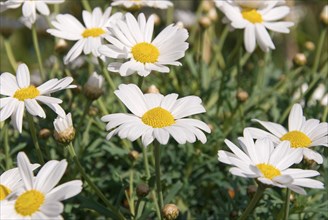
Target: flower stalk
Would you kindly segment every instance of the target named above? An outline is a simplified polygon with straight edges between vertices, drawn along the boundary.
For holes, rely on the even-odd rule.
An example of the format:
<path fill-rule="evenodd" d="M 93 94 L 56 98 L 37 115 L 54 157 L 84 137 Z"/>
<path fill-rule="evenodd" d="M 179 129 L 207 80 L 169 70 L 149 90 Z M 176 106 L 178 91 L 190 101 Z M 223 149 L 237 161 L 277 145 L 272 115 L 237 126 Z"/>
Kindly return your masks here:
<path fill-rule="evenodd" d="M 40 74 L 42 79 L 45 80 L 45 75 L 43 65 L 42 59 L 40 51 L 39 43 L 37 35 L 36 26 L 34 23 L 32 26 L 32 34 L 33 42 L 35 50 L 36 53 L 39 66 Z"/>
<path fill-rule="evenodd" d="M 161 183 L 161 179 L 160 162 L 160 146 L 158 142 L 156 140 L 154 143 L 154 150 L 155 166 L 156 184 L 157 196 L 157 200 L 159 208 L 160 209 L 162 209 L 163 205 L 163 197 Z"/>
<path fill-rule="evenodd" d="M 285 202 L 284 217 L 283 219 L 286 220 L 288 220 L 289 213 L 290 199 L 291 190 L 288 188 L 287 187 Z"/>
<path fill-rule="evenodd" d="M 27 113 L 28 122 L 30 130 L 31 135 L 32 137 L 33 143 L 35 147 L 38 159 L 40 163 L 41 164 L 43 165 L 45 163 L 43 157 L 38 141 L 38 138 L 37 138 L 35 126 L 33 120 L 33 116 L 31 114 Z"/>

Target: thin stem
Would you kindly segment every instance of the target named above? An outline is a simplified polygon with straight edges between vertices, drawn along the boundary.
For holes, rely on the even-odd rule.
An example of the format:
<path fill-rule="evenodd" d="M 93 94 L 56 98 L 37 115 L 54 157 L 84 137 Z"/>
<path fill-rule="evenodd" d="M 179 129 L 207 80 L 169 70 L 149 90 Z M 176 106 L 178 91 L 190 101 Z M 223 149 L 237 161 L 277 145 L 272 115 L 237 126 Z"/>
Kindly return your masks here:
<path fill-rule="evenodd" d="M 44 80 L 45 79 L 45 75 L 43 65 L 42 59 L 40 51 L 40 47 L 39 46 L 37 33 L 35 24 L 33 24 L 32 27 L 32 34 L 33 42 L 35 50 L 36 53 L 39 66 L 41 78 Z"/>
<path fill-rule="evenodd" d="M 255 194 L 245 210 L 239 219 L 239 220 L 243 220 L 247 219 L 249 215 L 255 207 L 258 202 L 262 196 L 265 189 L 264 185 L 260 183 L 259 184 L 257 190 Z"/>
<path fill-rule="evenodd" d="M 34 146 L 35 146 L 36 151 L 38 159 L 41 165 L 45 164 L 44 163 L 43 155 L 42 154 L 38 141 L 37 137 L 36 132 L 35 126 L 33 120 L 33 116 L 31 114 L 27 113 L 27 116 L 30 130 Z"/>
<path fill-rule="evenodd" d="M 135 214 L 134 219 L 137 219 L 139 217 L 138 214 L 140 204 L 141 200 L 141 198 L 138 198 L 136 205 Z"/>
<path fill-rule="evenodd" d="M 160 210 L 163 206 L 163 197 L 161 185 L 161 180 L 160 163 L 160 148 L 161 150 L 159 143 L 155 141 L 154 144 L 154 149 L 155 167 L 156 183 L 157 195 L 157 199 Z"/>
<path fill-rule="evenodd" d="M 290 199 L 291 190 L 288 188 L 287 188 L 285 201 L 285 205 L 284 218 L 282 219 L 287 220 L 288 220 L 289 213 Z"/>
<path fill-rule="evenodd" d="M 82 176 L 87 182 L 90 187 L 94 190 L 97 195 L 115 215 L 116 215 L 117 219 L 125 219 L 123 215 L 117 210 L 117 208 L 110 204 L 110 203 L 106 198 L 102 192 L 98 188 L 87 175 L 84 170 L 79 161 L 75 152 L 75 150 L 71 142 L 67 147 L 69 153 L 76 165 L 79 171 Z"/>
<path fill-rule="evenodd" d="M 82 0 L 81 2 L 83 6 L 84 9 L 90 12 L 92 11 L 91 7 L 88 1 L 89 0 Z"/>
<path fill-rule="evenodd" d="M 147 181 L 150 177 L 149 164 L 148 160 L 147 151 L 148 148 L 142 146 L 143 155 L 144 165 L 145 166 Z"/>
<path fill-rule="evenodd" d="M 12 67 L 15 72 L 17 68 L 17 63 L 15 57 L 14 57 L 11 45 L 8 39 L 5 38 L 4 40 L 4 44 L 7 55 L 7 56 Z"/>
<path fill-rule="evenodd" d="M 105 78 L 114 92 L 115 88 L 116 89 L 115 83 L 113 81 L 103 61 L 99 58 L 98 57 L 98 61 L 100 65 Z"/>
<path fill-rule="evenodd" d="M 86 116 L 86 114 L 87 114 L 90 107 L 92 103 L 92 101 L 88 99 L 86 104 L 81 118 L 78 124 L 77 128 L 80 130 L 81 130 L 81 127 Z"/>
<path fill-rule="evenodd" d="M 10 155 L 10 149 L 8 137 L 8 126 L 9 125 L 5 124 L 4 129 L 4 134 L 3 132 L 4 138 L 4 146 L 5 156 L 6 168 L 7 170 L 11 168 L 12 166 L 12 161 Z"/>
<path fill-rule="evenodd" d="M 134 175 L 133 177 L 134 172 L 133 171 L 133 167 L 130 171 L 129 186 L 130 195 L 128 199 L 129 199 L 129 201 L 130 211 L 133 216 L 135 215 L 134 199 L 133 190 L 133 181 Z"/>
<path fill-rule="evenodd" d="M 100 109 L 102 112 L 102 113 L 106 115 L 109 114 L 108 110 L 107 110 L 105 105 L 101 97 L 97 100 L 97 104 L 98 103 Z"/>
<path fill-rule="evenodd" d="M 138 86 L 142 91 L 143 80 L 144 82 L 144 77 L 143 76 L 139 76 L 138 81 Z"/>
<path fill-rule="evenodd" d="M 315 73 L 317 70 L 319 66 L 320 57 L 322 52 L 323 45 L 327 31 L 327 29 L 325 29 L 321 32 L 318 44 L 316 53 L 314 63 L 312 68 L 312 72 Z"/>

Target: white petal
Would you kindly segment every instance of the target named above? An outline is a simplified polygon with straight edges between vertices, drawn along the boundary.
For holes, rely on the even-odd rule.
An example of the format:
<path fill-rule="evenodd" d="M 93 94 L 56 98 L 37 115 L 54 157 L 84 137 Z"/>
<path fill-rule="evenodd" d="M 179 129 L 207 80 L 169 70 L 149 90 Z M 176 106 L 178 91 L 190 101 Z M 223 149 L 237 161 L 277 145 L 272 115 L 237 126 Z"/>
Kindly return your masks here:
<path fill-rule="evenodd" d="M 13 126 L 19 131 L 20 134 L 22 131 L 23 118 L 24 112 L 25 107 L 24 102 L 18 102 L 18 104 L 15 111 L 13 112 L 12 117 L 11 116 Z"/>
<path fill-rule="evenodd" d="M 252 120 L 255 121 L 259 123 L 269 131 L 273 134 L 279 138 L 281 138 L 285 133 L 286 135 L 287 131 L 284 127 L 279 124 L 275 123 L 262 121 L 255 119 Z"/>
<path fill-rule="evenodd" d="M 19 170 L 22 180 L 24 183 L 26 189 L 28 190 L 33 188 L 34 177 L 32 171 L 30 162 L 28 158 L 24 152 L 19 152 L 17 156 L 17 162 Z"/>
<path fill-rule="evenodd" d="M 245 28 L 244 37 L 244 41 L 245 47 L 247 51 L 247 52 L 252 53 L 255 49 L 256 45 L 255 30 L 255 26 L 252 24 L 248 24 Z"/>
<path fill-rule="evenodd" d="M 323 157 L 318 153 L 310 149 L 306 148 L 303 151 L 304 156 L 309 159 L 312 160 L 314 160 L 316 163 L 321 164 L 323 163 Z"/>
<path fill-rule="evenodd" d="M 20 64 L 17 69 L 17 82 L 20 88 L 24 88 L 29 86 L 30 84 L 30 75 L 28 67 L 23 63 L 24 64 Z"/>
<path fill-rule="evenodd" d="M 27 111 L 32 115 L 34 116 L 38 116 L 45 119 L 46 115 L 44 111 L 41 107 L 37 102 L 36 100 L 32 99 L 27 99 L 25 100 L 24 101 L 24 102 L 26 106 Z"/>
<path fill-rule="evenodd" d="M 300 130 L 302 126 L 303 120 L 303 113 L 302 108 L 300 104 L 294 104 L 290 112 L 288 120 L 289 131 Z"/>
<path fill-rule="evenodd" d="M 78 180 L 73 180 L 75 181 L 70 181 L 65 183 L 58 186 L 53 189 L 48 193 L 46 198 L 50 201 L 62 201 L 72 197 L 80 193 L 82 189 L 82 181 Z"/>

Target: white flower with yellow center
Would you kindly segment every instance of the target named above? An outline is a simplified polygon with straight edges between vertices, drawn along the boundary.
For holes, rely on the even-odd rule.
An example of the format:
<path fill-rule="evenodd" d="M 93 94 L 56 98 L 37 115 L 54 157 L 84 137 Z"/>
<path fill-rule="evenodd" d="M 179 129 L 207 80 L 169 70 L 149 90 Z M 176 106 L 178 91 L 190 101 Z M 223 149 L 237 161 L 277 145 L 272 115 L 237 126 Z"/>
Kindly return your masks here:
<path fill-rule="evenodd" d="M 285 6 L 278 6 L 276 5 L 282 3 L 282 1 L 266 1 L 262 4 L 258 1 L 228 1 L 218 4 L 219 9 L 224 13 L 230 24 L 232 28 L 239 29 L 244 29 L 244 43 L 246 50 L 250 53 L 254 52 L 256 45 L 256 41 L 260 47 L 263 51 L 267 52 L 271 49 L 276 49 L 269 34 L 267 30 L 268 29 L 275 32 L 284 33 L 289 33 L 289 27 L 293 26 L 293 22 L 278 21 L 286 16 L 290 11 L 289 7 Z"/>
<path fill-rule="evenodd" d="M 1 174 L 0 179 L 0 201 L 1 201 L 5 200 L 7 196 L 17 189 L 22 186 L 23 183 L 22 183 L 20 174 L 18 168 L 15 168 L 8 170 Z M 31 166 L 31 170 L 33 170 L 39 167 L 41 165 L 37 164 L 32 164 Z"/>
<path fill-rule="evenodd" d="M 185 144 L 186 142 L 193 143 L 198 139 L 204 144 L 207 140 L 203 132 L 204 131 L 210 134 L 210 128 L 202 121 L 183 117 L 185 117 L 205 112 L 204 108 L 201 104 L 201 99 L 196 96 L 189 96 L 178 99 L 178 95 L 173 93 L 165 96 L 158 93 L 143 94 L 139 88 L 133 84 L 121 84 L 118 90 L 115 91 L 116 96 L 120 99 L 131 112 L 132 114 L 119 113 L 106 115 L 101 118 L 102 121 L 107 122 L 106 130 L 112 130 L 107 136 L 108 141 L 113 135 L 119 134 L 117 135 L 121 138 L 127 138 L 132 141 L 134 141 L 141 136 L 144 147 L 148 145 L 156 139 L 163 145 L 167 144 L 169 139 L 170 135 L 180 144 Z"/>
<path fill-rule="evenodd" d="M 328 123 L 324 122 L 320 123 L 320 121 L 316 119 L 312 119 L 306 120 L 303 114 L 302 108 L 300 104 L 294 104 L 289 115 L 288 124 L 288 130 L 279 124 L 276 123 L 257 120 L 253 120 L 258 122 L 268 130 L 269 132 L 256 128 L 246 128 L 250 131 L 253 138 L 258 139 L 266 137 L 270 138 L 276 145 L 283 141 L 289 141 L 292 148 L 297 149 L 301 149 L 305 157 L 309 159 L 313 160 L 320 164 L 323 162 L 322 156 L 318 153 L 308 148 L 315 146 L 323 146 L 328 147 Z"/>
<path fill-rule="evenodd" d="M 320 175 L 317 171 L 311 170 L 305 170 L 293 168 L 288 168 L 295 163 L 299 163 L 301 158 L 302 153 L 300 149 L 296 151 L 290 148 L 290 143 L 287 141 L 282 142 L 275 147 L 272 141 L 268 138 L 260 139 L 254 143 L 253 139 L 249 132 L 245 128 L 244 133 L 244 137 L 240 137 L 239 140 L 242 150 L 230 141 L 226 139 L 225 142 L 229 148 L 233 153 L 221 150 L 218 151 L 218 161 L 234 166 L 229 171 L 234 175 L 235 175 L 247 178 L 256 178 L 261 182 L 267 185 L 271 185 L 283 188 L 288 188 L 300 194 L 307 194 L 302 187 L 313 188 L 324 188 L 323 184 L 319 181 L 308 178 Z"/>
<path fill-rule="evenodd" d="M 112 35 L 107 35 L 106 39 L 112 44 L 108 45 L 104 45 L 99 48 L 100 53 L 108 57 L 119 59 L 130 59 L 126 62 L 117 62 L 109 64 L 108 69 L 113 72 L 119 72 L 123 76 L 127 76 L 136 72 L 141 76 L 145 76 L 149 75 L 151 71 L 165 72 L 169 72 L 169 68 L 165 65 L 182 65 L 177 60 L 183 57 L 188 46 L 188 42 L 185 42 L 188 37 L 188 33 L 186 29 L 177 27 L 172 24 L 167 27 L 158 34 L 156 38 L 152 40 L 154 25 L 154 17 L 150 16 L 147 22 L 144 14 L 139 14 L 138 21 L 132 14 L 128 13 L 125 16 L 125 21 L 121 20 L 117 21 L 117 25 L 110 28 Z"/>
<path fill-rule="evenodd" d="M 167 0 L 114 0 L 111 4 L 111 6 L 122 6 L 128 9 L 132 8 L 149 7 L 162 9 L 166 9 L 173 6 L 173 4 L 171 1 Z"/>
<path fill-rule="evenodd" d="M 36 177 L 34 177 L 29 160 L 24 152 L 20 152 L 17 157 L 18 167 L 24 186 L 16 192 L 17 198 L 9 200 L 1 204 L 0 219 L 40 219 L 44 220 L 63 219 L 60 215 L 63 211 L 63 205 L 60 201 L 73 197 L 82 191 L 82 182 L 79 180 L 70 181 L 55 187 L 63 176 L 67 166 L 66 160 L 59 161 L 53 160 L 47 162 L 38 173 Z"/>
<path fill-rule="evenodd" d="M 81 53 L 88 54 L 92 53 L 94 56 L 99 57 L 98 47 L 102 45 L 102 41 L 108 32 L 107 28 L 117 19 L 121 17 L 121 13 L 117 13 L 111 16 L 111 7 L 107 8 L 104 14 L 98 6 L 92 13 L 84 10 L 82 13 L 83 19 L 85 26 L 82 25 L 76 18 L 69 14 L 60 14 L 56 16 L 56 20 L 52 21 L 52 25 L 56 28 L 54 29 L 48 29 L 47 32 L 54 36 L 64 39 L 73 41 L 77 41 L 71 49 L 66 56 L 64 60 L 65 64 L 72 61 L 78 57 Z"/>
<path fill-rule="evenodd" d="M 14 9 L 20 7 L 22 4 L 22 10 L 24 18 L 28 19 L 29 22 L 33 24 L 36 20 L 37 15 L 37 11 L 46 16 L 49 16 L 50 14 L 49 8 L 48 8 L 47 4 L 57 4 L 62 3 L 66 0 L 15 0 L 8 0 L 4 2 L 0 2 L 0 12 L 2 12 L 8 9 Z"/>
<path fill-rule="evenodd" d="M 38 103 L 38 101 L 46 105 L 62 117 L 65 117 L 65 112 L 59 104 L 63 102 L 61 99 L 50 97 L 51 94 L 58 91 L 69 88 L 73 88 L 77 87 L 69 84 L 73 81 L 73 77 L 66 77 L 60 80 L 56 79 L 52 79 L 37 87 L 30 85 L 30 75 L 28 67 L 24 64 L 20 64 L 17 69 L 16 73 L 16 77 L 8 72 L 2 73 L 0 77 L 0 94 L 9 97 L 0 98 L 0 121 L 4 121 L 11 116 L 12 122 L 15 128 L 20 132 L 22 132 L 22 125 L 25 106 L 30 115 L 46 118 L 46 114 L 42 108 Z"/>

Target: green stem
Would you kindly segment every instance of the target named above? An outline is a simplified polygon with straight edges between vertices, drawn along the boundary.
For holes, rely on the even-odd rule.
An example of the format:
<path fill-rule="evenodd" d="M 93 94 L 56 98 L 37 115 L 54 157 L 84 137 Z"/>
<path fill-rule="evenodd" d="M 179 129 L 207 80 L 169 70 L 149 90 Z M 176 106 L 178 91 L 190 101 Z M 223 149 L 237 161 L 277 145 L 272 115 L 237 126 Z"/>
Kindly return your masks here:
<path fill-rule="evenodd" d="M 91 7 L 88 1 L 89 0 L 82 0 L 81 2 L 83 6 L 84 9 L 90 12 L 92 11 Z"/>
<path fill-rule="evenodd" d="M 5 124 L 4 129 L 4 134 L 3 132 L 4 138 L 4 146 L 5 156 L 6 166 L 6 170 L 10 169 L 12 166 L 12 161 L 10 155 L 10 149 L 8 137 L 8 126 L 9 125 Z"/>
<path fill-rule="evenodd" d="M 327 119 L 328 111 L 328 107 L 327 105 L 324 109 L 323 115 L 322 116 L 322 120 L 320 121 L 326 121 Z"/>
<path fill-rule="evenodd" d="M 110 204 L 110 203 L 106 198 L 102 192 L 98 188 L 87 175 L 84 170 L 79 161 L 75 152 L 75 150 L 71 142 L 67 147 L 69 153 L 76 165 L 79 171 L 82 176 L 86 181 L 88 184 L 94 191 L 97 195 L 106 205 L 111 211 L 112 213 L 116 215 L 117 219 L 125 219 L 123 215 L 117 210 L 117 208 Z"/>
<path fill-rule="evenodd" d="M 44 163 L 43 155 L 42 154 L 38 141 L 37 137 L 36 132 L 35 126 L 33 120 L 33 116 L 31 114 L 27 113 L 27 116 L 30 130 L 34 146 L 35 146 L 36 151 L 38 159 L 41 165 L 45 164 Z"/>
<path fill-rule="evenodd" d="M 133 177 L 134 179 L 133 174 L 134 174 L 133 169 L 133 167 L 130 171 L 129 187 L 130 192 L 129 201 L 130 211 L 133 216 L 135 215 L 134 199 L 133 190 Z"/>
<path fill-rule="evenodd" d="M 108 70 L 105 65 L 103 61 L 99 58 L 98 57 L 98 62 L 99 62 L 104 76 L 107 81 L 112 89 L 114 91 L 116 88 L 115 84 L 112 79 L 108 71 Z"/>
<path fill-rule="evenodd" d="M 102 113 L 106 115 L 109 114 L 108 110 L 107 110 L 105 105 L 101 97 L 97 100 L 97 104 L 98 103 L 100 109 L 102 112 Z"/>
<path fill-rule="evenodd" d="M 92 103 L 92 101 L 88 99 L 86 104 L 81 118 L 78 124 L 77 128 L 80 130 L 82 129 L 81 127 L 87 114 L 90 107 Z"/>
<path fill-rule="evenodd" d="M 161 185 L 161 180 L 160 163 L 160 151 L 161 149 L 159 144 L 156 140 L 154 143 L 154 149 L 155 167 L 156 182 L 157 196 L 157 200 L 159 208 L 162 209 L 163 205 L 163 197 Z"/>
<path fill-rule="evenodd" d="M 147 181 L 150 177 L 149 164 L 148 160 L 147 151 L 148 148 L 143 146 L 142 146 L 143 155 L 144 165 L 145 166 Z"/>
<path fill-rule="evenodd" d="M 15 72 L 17 68 L 17 63 L 15 57 L 14 57 L 11 45 L 8 39 L 5 38 L 4 40 L 4 44 L 7 55 L 7 56 L 12 67 Z"/>
<path fill-rule="evenodd" d="M 239 220 L 243 220 L 247 219 L 249 215 L 255 207 L 258 202 L 262 196 L 265 189 L 264 185 L 260 183 L 259 184 L 257 190 L 255 194 L 245 210 L 239 219 Z"/>
<path fill-rule="evenodd" d="M 288 220 L 289 213 L 290 199 L 291 190 L 288 188 L 287 188 L 285 201 L 285 205 L 284 218 L 282 219 L 287 220 Z"/>
<path fill-rule="evenodd" d="M 314 62 L 312 69 L 312 71 L 314 74 L 317 70 L 319 66 L 320 57 L 322 52 L 323 45 L 325 38 L 327 30 L 328 29 L 325 29 L 321 32 L 319 40 L 317 47 L 317 49 Z"/>
<path fill-rule="evenodd" d="M 141 198 L 138 198 L 136 205 L 135 214 L 134 219 L 137 219 L 139 217 L 138 214 L 139 209 L 141 200 Z"/>
<path fill-rule="evenodd" d="M 42 59 L 40 51 L 40 47 L 39 46 L 37 33 L 36 29 L 36 25 L 34 23 L 32 26 L 32 34 L 33 42 L 35 50 L 36 53 L 39 66 L 40 73 L 41 77 L 44 81 L 45 78 L 45 75 L 43 65 Z"/>
<path fill-rule="evenodd" d="M 138 81 L 138 86 L 142 91 L 142 87 L 143 83 L 145 77 L 141 76 L 139 76 Z"/>

